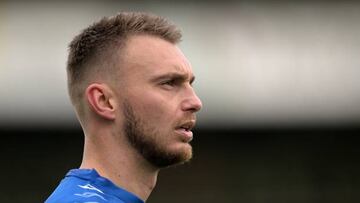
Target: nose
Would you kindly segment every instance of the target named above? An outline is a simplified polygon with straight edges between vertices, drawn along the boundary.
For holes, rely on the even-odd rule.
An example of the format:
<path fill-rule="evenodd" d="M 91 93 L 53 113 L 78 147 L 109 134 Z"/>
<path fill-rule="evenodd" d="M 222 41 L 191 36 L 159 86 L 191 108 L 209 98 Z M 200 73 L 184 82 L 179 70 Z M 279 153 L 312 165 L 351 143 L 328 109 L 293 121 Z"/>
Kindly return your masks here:
<path fill-rule="evenodd" d="M 189 93 L 184 100 L 182 104 L 182 110 L 185 111 L 190 111 L 194 113 L 199 111 L 202 107 L 202 103 L 200 99 L 196 94 L 193 88 L 191 86 Z"/>

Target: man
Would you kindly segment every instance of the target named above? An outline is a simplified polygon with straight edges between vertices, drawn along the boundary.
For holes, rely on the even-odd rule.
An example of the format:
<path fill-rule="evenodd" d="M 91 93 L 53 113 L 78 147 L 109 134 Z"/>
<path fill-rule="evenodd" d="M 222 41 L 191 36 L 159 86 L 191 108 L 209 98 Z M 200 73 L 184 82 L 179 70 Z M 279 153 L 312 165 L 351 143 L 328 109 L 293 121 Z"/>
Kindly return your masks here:
<path fill-rule="evenodd" d="M 193 137 L 191 130 L 195 124 L 195 113 L 201 109 L 202 104 L 192 88 L 194 77 L 191 66 L 177 45 L 181 38 L 181 34 L 178 28 L 164 18 L 146 13 L 133 13 L 123 12 L 115 16 L 103 19 L 82 31 L 70 44 L 70 50 L 67 67 L 69 93 L 85 135 L 85 139 L 83 159 L 79 169 L 70 170 L 52 195 L 47 199 L 45 203 L 89 202 L 102 202 L 137 203 L 145 202 L 155 186 L 159 169 L 186 162 L 192 158 L 192 148 L 189 144 Z"/>

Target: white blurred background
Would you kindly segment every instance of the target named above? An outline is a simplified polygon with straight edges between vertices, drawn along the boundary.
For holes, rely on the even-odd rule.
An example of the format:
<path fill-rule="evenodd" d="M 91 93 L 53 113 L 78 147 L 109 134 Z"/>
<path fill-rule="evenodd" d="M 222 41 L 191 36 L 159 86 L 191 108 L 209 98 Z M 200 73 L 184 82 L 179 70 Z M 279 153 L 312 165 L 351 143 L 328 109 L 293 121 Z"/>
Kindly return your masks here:
<path fill-rule="evenodd" d="M 122 10 L 145 11 L 151 12 L 167 17 L 182 28 L 184 38 L 180 46 L 191 62 L 197 78 L 195 88 L 205 105 L 199 116 L 199 126 L 212 127 L 281 126 L 324 126 L 358 124 L 360 117 L 360 63 L 359 59 L 360 47 L 360 3 L 316 2 L 306 2 L 288 1 L 267 3 L 258 1 L 220 1 L 216 2 L 198 1 L 155 1 L 151 2 L 131 1 L 81 1 L 77 2 L 27 1 L 0 1 L 0 126 L 35 126 L 58 125 L 74 126 L 78 125 L 67 95 L 65 67 L 67 55 L 67 45 L 79 31 L 103 16 L 113 15 Z"/>

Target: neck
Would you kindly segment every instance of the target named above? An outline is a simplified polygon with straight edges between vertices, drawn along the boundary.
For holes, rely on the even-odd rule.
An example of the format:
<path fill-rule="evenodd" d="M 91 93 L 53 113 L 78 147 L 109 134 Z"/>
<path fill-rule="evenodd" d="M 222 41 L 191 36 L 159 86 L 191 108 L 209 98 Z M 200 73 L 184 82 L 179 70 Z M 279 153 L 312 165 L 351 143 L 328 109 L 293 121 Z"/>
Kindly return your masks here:
<path fill-rule="evenodd" d="M 80 168 L 96 169 L 100 175 L 107 178 L 120 187 L 134 194 L 144 201 L 146 201 L 156 184 L 159 169 L 153 166 L 147 161 L 133 148 L 127 143 L 127 140 L 119 140 L 119 135 L 114 136 L 114 135 L 103 133 L 105 134 L 89 135 L 85 135 L 85 142 L 83 160 Z"/>

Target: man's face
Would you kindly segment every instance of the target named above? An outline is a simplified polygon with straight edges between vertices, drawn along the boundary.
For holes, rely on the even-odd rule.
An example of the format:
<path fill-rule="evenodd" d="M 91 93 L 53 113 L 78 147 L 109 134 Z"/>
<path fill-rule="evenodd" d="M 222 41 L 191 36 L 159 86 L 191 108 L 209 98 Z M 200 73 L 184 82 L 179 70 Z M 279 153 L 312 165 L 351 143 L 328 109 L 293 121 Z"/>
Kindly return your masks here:
<path fill-rule="evenodd" d="M 144 158 L 157 167 L 164 167 L 185 162 L 191 159 L 192 155 L 192 148 L 190 142 L 193 136 L 191 130 L 194 126 L 196 120 L 195 113 L 200 110 L 202 105 L 200 100 L 196 95 L 191 84 L 194 79 L 191 67 L 182 52 L 174 45 L 160 38 L 149 36 L 134 36 L 129 39 L 124 51 L 125 55 L 122 58 L 122 66 L 119 73 L 123 75 L 120 83 L 121 87 L 117 88 L 117 93 L 121 101 L 122 115 L 124 119 L 122 124 L 123 130 L 128 138 L 129 142 Z"/>

